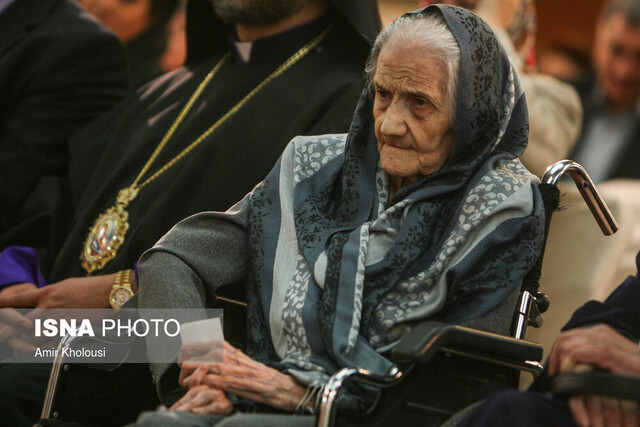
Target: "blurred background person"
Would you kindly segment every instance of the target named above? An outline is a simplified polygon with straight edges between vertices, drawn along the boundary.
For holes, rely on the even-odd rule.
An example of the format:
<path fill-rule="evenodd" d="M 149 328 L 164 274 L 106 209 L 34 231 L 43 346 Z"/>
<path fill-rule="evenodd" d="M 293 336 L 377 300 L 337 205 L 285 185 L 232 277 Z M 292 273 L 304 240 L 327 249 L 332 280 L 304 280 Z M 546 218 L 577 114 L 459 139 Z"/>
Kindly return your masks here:
<path fill-rule="evenodd" d="M 97 18 L 116 34 L 125 45 L 128 53 L 131 76 L 134 87 L 138 87 L 170 70 L 164 68 L 162 59 L 167 49 L 169 30 L 168 25 L 178 6 L 178 0 L 78 0 L 82 7 Z M 175 67 L 175 63 L 170 65 Z"/>
<path fill-rule="evenodd" d="M 167 46 L 160 60 L 162 68 L 168 72 L 180 67 L 185 63 L 186 59 L 186 0 L 181 0 L 176 11 L 171 18 L 167 27 L 168 34 L 167 41 Z"/>
<path fill-rule="evenodd" d="M 35 202 L 30 196 L 36 187 L 46 187 L 50 181 L 46 176 L 65 177 L 67 173 L 68 159 L 67 139 L 81 127 L 109 109 L 129 93 L 125 50 L 117 37 L 85 13 L 72 0 L 0 0 L 0 234 L 21 222 L 35 234 L 41 233 L 40 214 L 45 206 L 56 202 L 47 196 Z"/>
<path fill-rule="evenodd" d="M 541 177 L 547 166 L 566 157 L 571 150 L 579 134 L 582 122 L 582 110 L 578 95 L 573 87 L 554 78 L 535 72 L 535 43 L 536 23 L 534 3 L 530 0 L 446 0 L 442 1 L 432 0 L 423 0 L 418 3 L 422 6 L 432 3 L 441 3 L 468 8 L 483 18 L 492 28 L 515 66 L 519 70 L 529 112 L 530 128 L 529 142 L 526 150 L 520 159 L 525 166 L 536 175 Z"/>
<path fill-rule="evenodd" d="M 586 167 L 595 183 L 614 178 L 640 178 L 640 169 L 637 163 L 640 153 L 640 122 L 639 111 L 640 89 L 640 0 L 611 0 L 605 4 L 597 23 L 593 48 L 593 59 L 596 74 L 592 80 L 580 90 L 585 113 L 583 130 L 572 156 L 574 160 Z"/>

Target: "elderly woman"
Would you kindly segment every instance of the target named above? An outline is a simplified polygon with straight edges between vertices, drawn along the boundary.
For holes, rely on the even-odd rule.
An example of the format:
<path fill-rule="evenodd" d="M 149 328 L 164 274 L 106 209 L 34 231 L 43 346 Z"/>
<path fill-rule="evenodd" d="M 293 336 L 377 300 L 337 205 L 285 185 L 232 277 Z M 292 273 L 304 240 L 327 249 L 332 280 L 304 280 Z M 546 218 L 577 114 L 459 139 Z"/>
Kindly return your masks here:
<path fill-rule="evenodd" d="M 166 412 L 142 415 L 140 424 L 214 424 L 240 404 L 253 411 L 313 409 L 315 393 L 339 367 L 356 366 L 382 375 L 393 365 L 383 354 L 398 340 L 398 331 L 425 317 L 455 323 L 470 321 L 489 313 L 517 288 L 540 251 L 543 215 L 534 177 L 517 161 L 527 143 L 527 111 L 516 73 L 489 27 L 475 15 L 460 8 L 438 5 L 399 18 L 378 35 L 367 68 L 371 88 L 361 98 L 349 134 L 294 138 L 269 176 L 227 213 L 202 213 L 182 221 L 140 260 L 140 308 L 199 307 L 212 303 L 217 289 L 224 285 L 246 286 L 248 302 L 248 338 L 244 354 L 226 342 L 222 364 L 181 365 L 180 384 L 190 390 Z M 161 391 L 166 366 L 153 366 Z"/>

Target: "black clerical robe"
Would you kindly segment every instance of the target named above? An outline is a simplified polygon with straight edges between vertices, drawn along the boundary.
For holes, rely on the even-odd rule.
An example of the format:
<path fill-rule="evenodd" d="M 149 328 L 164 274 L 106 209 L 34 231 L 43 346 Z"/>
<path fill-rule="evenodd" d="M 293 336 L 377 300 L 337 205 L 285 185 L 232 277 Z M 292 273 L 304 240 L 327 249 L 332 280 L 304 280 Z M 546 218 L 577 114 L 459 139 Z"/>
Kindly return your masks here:
<path fill-rule="evenodd" d="M 231 55 L 213 78 L 143 180 L 155 172 L 193 141 L 300 48 L 332 25 L 324 41 L 281 75 L 270 82 L 188 155 L 144 188 L 128 208 L 130 227 L 119 253 L 100 274 L 131 268 L 138 257 L 178 221 L 192 214 L 206 210 L 225 210 L 239 200 L 265 177 L 290 139 L 297 135 L 347 132 L 358 96 L 363 87 L 362 69 L 367 53 L 360 40 L 342 20 L 328 16 L 299 28 L 254 42 L 249 63 L 244 63 L 231 47 Z M 114 204 L 118 191 L 131 184 L 192 93 L 225 53 L 220 53 L 211 60 L 181 69 L 155 81 L 145 92 L 131 98 L 75 136 L 70 142 L 71 164 L 69 172 L 73 215 L 70 229 L 47 278 L 50 283 L 69 277 L 85 275 L 78 260 L 87 231 L 99 214 Z"/>

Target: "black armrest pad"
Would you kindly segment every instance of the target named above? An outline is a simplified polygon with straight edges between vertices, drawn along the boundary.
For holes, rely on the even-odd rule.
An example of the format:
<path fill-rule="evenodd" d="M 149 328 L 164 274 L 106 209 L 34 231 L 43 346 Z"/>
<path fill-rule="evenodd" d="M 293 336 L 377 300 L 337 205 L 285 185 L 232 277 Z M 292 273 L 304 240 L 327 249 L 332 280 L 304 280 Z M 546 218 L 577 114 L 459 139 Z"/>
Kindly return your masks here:
<path fill-rule="evenodd" d="M 553 393 L 560 396 L 587 395 L 599 395 L 613 397 L 640 402 L 640 378 L 613 374 L 608 372 L 595 371 L 591 372 L 567 373 L 558 375 L 550 379 Z"/>
<path fill-rule="evenodd" d="M 392 351 L 392 359 L 396 362 L 402 363 L 425 362 L 429 360 L 440 350 L 456 350 L 482 357 L 486 357 L 515 362 L 532 361 L 540 361 L 542 357 L 542 348 L 539 344 L 456 325 L 431 321 L 427 321 L 417 325 L 401 339 L 399 343 Z"/>

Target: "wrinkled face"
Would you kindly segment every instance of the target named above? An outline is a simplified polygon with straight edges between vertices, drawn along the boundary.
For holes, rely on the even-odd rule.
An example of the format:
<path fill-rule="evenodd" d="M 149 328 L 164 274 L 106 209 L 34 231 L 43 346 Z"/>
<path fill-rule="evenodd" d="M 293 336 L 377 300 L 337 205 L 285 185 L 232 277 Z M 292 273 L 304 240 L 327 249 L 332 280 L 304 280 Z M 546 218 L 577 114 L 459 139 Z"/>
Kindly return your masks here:
<path fill-rule="evenodd" d="M 274 23 L 292 14 L 301 10 L 310 0 L 210 0 L 214 7 L 216 13 L 225 23 L 238 23 L 259 25 Z"/>
<path fill-rule="evenodd" d="M 375 130 L 382 168 L 393 178 L 401 178 L 410 182 L 439 170 L 447 159 L 453 147 L 454 132 L 450 122 L 450 105 L 445 95 L 446 73 L 437 61 L 432 60 L 428 52 L 411 44 L 405 44 L 389 41 L 382 49 L 378 58 L 376 72 L 373 79 L 375 94 L 373 113 L 375 120 Z"/>
<path fill-rule="evenodd" d="M 613 108 L 624 108 L 632 106 L 640 97 L 640 27 L 629 26 L 623 15 L 613 15 L 604 23 L 599 26 L 594 45 L 594 60 L 598 77 L 609 102 Z"/>
<path fill-rule="evenodd" d="M 148 28 L 151 23 L 151 0 L 81 0 L 80 5 L 93 15 L 116 34 L 122 41 L 126 43 L 137 37 Z"/>

